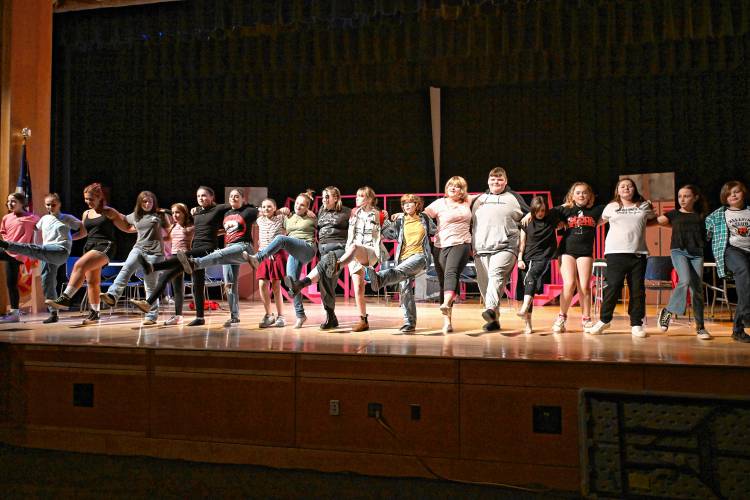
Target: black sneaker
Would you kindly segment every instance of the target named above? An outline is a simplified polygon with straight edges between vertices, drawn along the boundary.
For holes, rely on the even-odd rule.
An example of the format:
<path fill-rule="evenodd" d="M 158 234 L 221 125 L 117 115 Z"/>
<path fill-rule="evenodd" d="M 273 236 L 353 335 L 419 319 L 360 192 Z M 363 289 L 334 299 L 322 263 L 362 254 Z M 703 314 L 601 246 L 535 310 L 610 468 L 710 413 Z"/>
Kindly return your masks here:
<path fill-rule="evenodd" d="M 95 324 L 99 322 L 100 320 L 100 316 L 99 311 L 91 310 L 90 310 L 88 315 L 82 322 L 83 325 Z"/>
<path fill-rule="evenodd" d="M 498 321 L 494 320 L 495 321 L 489 321 L 483 325 L 482 330 L 486 332 L 496 331 L 500 331 L 501 327 Z"/>
<path fill-rule="evenodd" d="M 70 307 L 71 303 L 71 298 L 66 295 L 63 292 L 58 298 L 53 300 L 49 299 L 45 300 L 45 304 L 46 304 L 57 309 L 66 309 Z"/>
<path fill-rule="evenodd" d="M 414 325 L 408 324 L 403 324 L 399 329 L 400 332 L 406 333 L 410 333 L 415 331 L 416 329 Z"/>
<path fill-rule="evenodd" d="M 487 309 L 482 312 L 482 318 L 488 323 L 492 322 L 496 322 L 497 318 L 496 310 L 492 309 Z"/>
<path fill-rule="evenodd" d="M 339 324 L 337 318 L 334 312 L 326 310 L 326 318 L 325 322 L 321 324 L 319 328 L 322 330 L 327 330 L 339 327 Z"/>
<path fill-rule="evenodd" d="M 117 300 L 116 297 L 108 293 L 101 293 L 100 296 L 100 301 L 111 307 L 115 305 Z"/>
<path fill-rule="evenodd" d="M 231 318 L 227 320 L 224 322 L 223 327 L 227 328 L 232 327 L 241 322 L 239 318 Z"/>
<path fill-rule="evenodd" d="M 659 312 L 657 321 L 662 332 L 666 332 L 668 330 L 672 317 L 672 313 L 665 308 L 661 308 Z"/>
<path fill-rule="evenodd" d="M 205 325 L 205 319 L 201 317 L 196 317 L 196 318 L 187 324 L 187 326 L 200 326 Z"/>
<path fill-rule="evenodd" d="M 302 282 L 298 280 L 296 280 L 291 276 L 288 275 L 284 277 L 284 283 L 292 295 L 293 297 L 299 294 L 304 286 Z"/>
<path fill-rule="evenodd" d="M 51 312 L 49 316 L 44 320 L 41 322 L 44 324 L 48 324 L 55 323 L 59 321 L 59 317 L 57 313 L 55 312 Z"/>
<path fill-rule="evenodd" d="M 746 343 L 750 343 L 750 335 L 747 334 L 743 331 L 733 331 L 732 335 L 732 339 L 739 342 Z"/>
<path fill-rule="evenodd" d="M 325 255 L 324 260 L 325 260 L 324 265 L 325 275 L 329 278 L 333 278 L 338 273 L 340 265 L 336 256 L 334 252 L 330 252 Z"/>

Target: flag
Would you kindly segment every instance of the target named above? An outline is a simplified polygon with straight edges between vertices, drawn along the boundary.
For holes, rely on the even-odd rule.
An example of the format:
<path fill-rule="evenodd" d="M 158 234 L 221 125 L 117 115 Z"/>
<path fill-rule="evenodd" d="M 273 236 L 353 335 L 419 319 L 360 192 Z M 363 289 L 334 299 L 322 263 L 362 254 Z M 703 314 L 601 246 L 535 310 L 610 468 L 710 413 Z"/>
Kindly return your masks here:
<path fill-rule="evenodd" d="M 27 199 L 27 208 L 33 209 L 32 198 L 32 185 L 30 175 L 30 170 L 27 159 L 26 148 L 25 141 L 22 147 L 20 169 L 17 183 L 16 192 L 25 194 Z"/>

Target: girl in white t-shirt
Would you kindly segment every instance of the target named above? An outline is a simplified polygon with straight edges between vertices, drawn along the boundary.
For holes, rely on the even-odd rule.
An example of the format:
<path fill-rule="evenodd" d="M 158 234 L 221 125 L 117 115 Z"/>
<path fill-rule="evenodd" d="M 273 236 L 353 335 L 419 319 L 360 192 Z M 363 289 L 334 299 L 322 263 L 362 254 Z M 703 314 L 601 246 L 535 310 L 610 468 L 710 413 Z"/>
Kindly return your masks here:
<path fill-rule="evenodd" d="M 602 219 L 610 225 L 605 242 L 605 257 L 607 264 L 606 278 L 607 286 L 604 290 L 604 295 L 599 321 L 586 331 L 591 334 L 600 334 L 610 327 L 614 311 L 625 281 L 627 280 L 630 296 L 628 307 L 632 336 L 637 337 L 647 337 L 642 325 L 645 314 L 645 291 L 644 287 L 646 264 L 648 252 L 646 247 L 645 232 L 646 226 L 656 223 L 656 216 L 649 201 L 644 200 L 632 179 L 624 178 L 619 180 L 616 186 L 614 198 L 603 210 Z"/>

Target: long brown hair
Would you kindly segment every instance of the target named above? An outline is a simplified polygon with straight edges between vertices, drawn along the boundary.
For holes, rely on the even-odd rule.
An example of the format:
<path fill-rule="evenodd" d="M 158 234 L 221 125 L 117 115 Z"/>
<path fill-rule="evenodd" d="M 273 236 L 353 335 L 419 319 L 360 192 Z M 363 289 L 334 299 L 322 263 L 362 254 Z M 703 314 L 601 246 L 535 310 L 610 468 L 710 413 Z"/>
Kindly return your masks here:
<path fill-rule="evenodd" d="M 184 203 L 174 203 L 171 207 L 172 212 L 178 211 L 183 214 L 183 218 L 184 224 L 181 225 L 184 227 L 189 227 L 193 225 L 194 221 L 193 217 L 188 208 Z"/>
<path fill-rule="evenodd" d="M 150 191 L 141 191 L 138 195 L 136 201 L 134 212 L 135 221 L 139 221 L 144 215 L 158 212 L 158 202 L 156 197 L 154 193 Z M 153 203 L 152 209 L 149 212 L 145 212 L 142 207 L 142 203 L 146 197 L 150 197 Z"/>
<path fill-rule="evenodd" d="M 701 218 L 705 217 L 708 212 L 708 204 L 700 189 L 695 185 L 691 184 L 687 184 L 679 188 L 678 191 L 683 189 L 687 189 L 691 191 L 695 199 L 694 206 L 694 211 L 698 213 Z"/>
<path fill-rule="evenodd" d="M 633 187 L 634 193 L 632 200 L 632 202 L 637 205 L 643 202 L 644 199 L 638 190 L 637 186 L 633 179 L 627 177 L 623 177 L 617 181 L 614 191 L 614 196 L 611 202 L 617 202 L 621 209 L 623 205 L 618 191 L 619 187 L 623 182 L 627 181 L 631 183 Z"/>

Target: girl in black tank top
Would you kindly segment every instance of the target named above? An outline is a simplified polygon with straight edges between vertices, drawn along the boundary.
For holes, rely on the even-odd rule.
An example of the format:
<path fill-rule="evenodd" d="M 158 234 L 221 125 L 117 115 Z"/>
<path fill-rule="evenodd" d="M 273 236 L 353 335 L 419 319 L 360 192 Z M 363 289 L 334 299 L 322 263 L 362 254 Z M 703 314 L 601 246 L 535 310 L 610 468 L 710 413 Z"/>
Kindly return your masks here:
<path fill-rule="evenodd" d="M 115 226 L 111 219 L 104 215 L 100 215 L 96 217 L 87 217 L 83 223 L 87 233 L 87 240 L 84 249 L 84 253 L 93 250 L 99 251 L 107 256 L 108 260 L 112 259 L 116 253 L 115 234 Z"/>
<path fill-rule="evenodd" d="M 100 183 L 94 183 L 84 188 L 84 199 L 89 208 L 83 215 L 83 227 L 82 232 L 88 234 L 88 238 L 84 248 L 84 253 L 74 266 L 67 286 L 63 293 L 57 299 L 44 301 L 50 306 L 57 309 L 67 309 L 71 304 L 73 296 L 86 280 L 87 285 L 87 295 L 89 300 L 90 310 L 89 314 L 83 322 L 84 325 L 97 323 L 99 319 L 101 268 L 108 264 L 115 252 L 114 231 L 115 226 L 126 232 L 130 229 L 123 215 L 116 210 L 105 205 L 104 194 Z"/>

